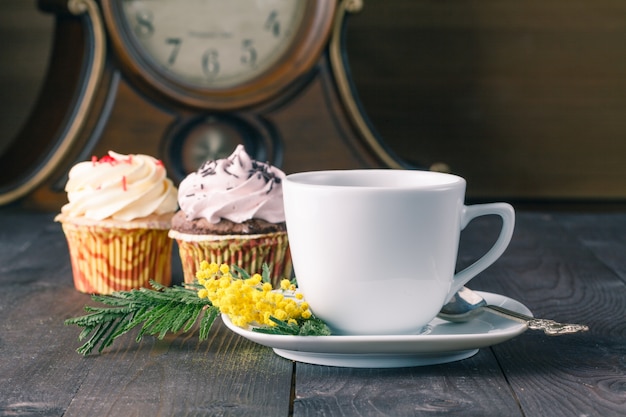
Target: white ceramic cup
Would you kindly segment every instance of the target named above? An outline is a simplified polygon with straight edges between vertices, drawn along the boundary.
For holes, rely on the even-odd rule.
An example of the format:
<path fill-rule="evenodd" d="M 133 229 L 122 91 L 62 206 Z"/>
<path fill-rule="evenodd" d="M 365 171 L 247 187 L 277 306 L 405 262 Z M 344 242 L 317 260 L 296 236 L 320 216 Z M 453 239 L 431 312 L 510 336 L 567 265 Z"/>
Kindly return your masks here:
<path fill-rule="evenodd" d="M 466 183 L 464 179 L 454 175 L 426 171 L 373 169 L 304 172 L 288 175 L 283 184 L 286 223 L 295 274 L 299 287 L 314 314 L 325 321 L 336 334 L 368 335 L 416 334 L 435 317 L 446 301 L 460 288 L 499 258 L 509 244 L 514 229 L 515 215 L 512 207 L 505 203 L 464 205 Z M 476 216 L 499 215 L 503 222 L 500 234 L 492 248 L 481 258 L 465 269 L 454 274 L 461 230 Z"/>

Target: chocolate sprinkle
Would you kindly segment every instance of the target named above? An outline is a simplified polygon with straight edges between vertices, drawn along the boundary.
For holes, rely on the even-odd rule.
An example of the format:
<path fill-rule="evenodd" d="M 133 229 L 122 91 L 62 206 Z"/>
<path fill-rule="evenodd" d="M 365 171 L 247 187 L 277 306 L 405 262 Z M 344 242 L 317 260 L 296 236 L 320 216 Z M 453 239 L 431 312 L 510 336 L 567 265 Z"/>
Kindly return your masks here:
<path fill-rule="evenodd" d="M 269 162 L 265 163 L 252 160 L 252 167 L 248 172 L 248 179 L 249 179 L 256 175 L 259 180 L 264 180 L 266 184 L 270 184 L 269 188 L 267 192 L 269 194 L 273 189 L 274 184 L 280 184 L 282 180 L 272 172 Z M 199 174 L 204 177 L 211 175 L 215 175 L 217 172 L 218 162 L 214 160 L 210 161 L 206 161 L 198 170 Z M 240 177 L 227 169 L 235 164 L 235 160 L 243 168 L 243 163 L 241 157 L 238 155 L 234 155 L 230 158 L 223 160 L 223 171 L 227 174 L 236 178 Z"/>
<path fill-rule="evenodd" d="M 216 173 L 216 169 L 217 165 L 216 161 L 206 161 L 206 162 L 202 164 L 198 171 L 199 174 L 204 177 L 211 175 L 215 175 Z"/>
<path fill-rule="evenodd" d="M 267 192 L 268 194 L 272 191 L 274 183 L 279 184 L 282 180 L 276 176 L 270 169 L 269 163 L 264 163 L 256 161 L 252 161 L 252 168 L 249 172 L 248 178 L 250 178 L 256 174 L 258 179 L 264 179 L 266 183 L 271 184 Z"/>

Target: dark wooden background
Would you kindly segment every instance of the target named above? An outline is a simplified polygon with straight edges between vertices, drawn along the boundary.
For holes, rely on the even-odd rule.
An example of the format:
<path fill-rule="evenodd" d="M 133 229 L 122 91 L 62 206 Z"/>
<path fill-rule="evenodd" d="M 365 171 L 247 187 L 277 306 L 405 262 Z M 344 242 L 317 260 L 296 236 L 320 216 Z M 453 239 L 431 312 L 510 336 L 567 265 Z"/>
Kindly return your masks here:
<path fill-rule="evenodd" d="M 354 82 L 366 113 L 382 139 L 401 157 L 420 166 L 443 164 L 469 180 L 468 195 L 480 199 L 503 199 L 626 200 L 626 2 L 619 0 L 476 0 L 454 1 L 410 0 L 364 0 L 364 9 L 348 21 L 346 44 Z M 38 12 L 34 0 L 3 0 L 0 4 L 0 127 L 0 151 L 15 135 L 26 118 L 45 73 L 51 41 L 52 17 Z M 311 152 L 310 144 L 303 144 L 300 153 Z"/>
<path fill-rule="evenodd" d="M 414 0 L 366 1 L 362 14 L 349 21 L 347 44 L 356 85 L 367 112 L 380 133 L 399 155 L 426 165 L 443 162 L 468 179 L 471 193 L 476 196 L 587 198 L 626 198 L 626 2 L 618 0 L 502 0 L 428 1 Z"/>

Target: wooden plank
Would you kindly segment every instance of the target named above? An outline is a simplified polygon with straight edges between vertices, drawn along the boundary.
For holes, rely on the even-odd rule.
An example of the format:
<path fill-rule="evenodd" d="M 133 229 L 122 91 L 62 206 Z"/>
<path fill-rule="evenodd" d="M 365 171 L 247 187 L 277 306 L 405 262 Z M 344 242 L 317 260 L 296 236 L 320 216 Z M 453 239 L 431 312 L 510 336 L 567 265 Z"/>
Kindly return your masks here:
<path fill-rule="evenodd" d="M 93 303 L 88 295 L 78 293 L 73 286 L 65 242 L 60 226 L 51 222 L 51 214 L 31 214 L 2 209 L 0 213 L 1 276 L 0 285 L 0 415 L 130 416 L 135 415 L 288 415 L 293 364 L 276 356 L 271 350 L 251 343 L 227 330 L 218 319 L 208 341 L 199 344 L 197 334 L 171 335 L 161 342 L 149 336 L 137 344 L 132 334 L 124 336 L 102 354 L 84 357 L 73 351 L 81 344 L 77 339 L 80 328 L 62 325 L 65 319 L 82 314 L 83 305 Z"/>
<path fill-rule="evenodd" d="M 150 415 L 238 415 L 245 416 L 270 415 L 275 416 L 288 415 L 293 365 L 273 354 L 271 350 L 252 343 L 232 333 L 218 321 L 207 342 L 198 343 L 197 335 L 172 336 L 160 341 L 150 338 L 138 345 L 132 340 L 122 343 L 105 354 L 91 358 L 73 358 L 79 361 L 89 361 L 89 372 L 79 386 L 74 399 L 67 409 L 66 416 L 105 415 L 109 416 Z"/>
<path fill-rule="evenodd" d="M 575 235 L 578 241 L 585 246 L 602 262 L 619 275 L 624 282 L 626 282 L 626 262 L 623 261 L 626 254 L 626 216 L 622 213 L 618 214 L 612 213 L 607 214 L 589 214 L 585 215 L 577 214 L 560 215 L 556 220 L 567 229 L 571 234 Z"/>
<path fill-rule="evenodd" d="M 524 302 L 536 315 L 591 325 L 589 333 L 551 338 L 531 330 L 514 339 L 488 349 L 467 360 L 444 365 L 398 369 L 349 369 L 297 364 L 293 415 L 425 415 L 438 414 L 496 416 L 564 416 L 575 415 L 622 416 L 626 408 L 626 344 L 626 304 L 626 285 L 623 280 L 626 260 L 619 254 L 626 238 L 626 214 L 594 215 L 518 212 L 517 228 L 512 243 L 502 258 L 473 281 L 470 287 L 504 294 Z M 273 354 L 271 350 L 246 341 L 218 324 L 207 342 L 199 343 L 195 334 L 173 335 L 160 342 L 149 336 L 137 344 L 129 334 L 103 353 L 84 358 L 76 353 L 78 328 L 62 325 L 64 319 L 81 314 L 82 306 L 90 301 L 89 296 L 74 291 L 63 235 L 51 214 L 22 213 L 5 207 L 0 214 L 0 415 L 289 415 L 293 364 Z M 459 267 L 468 264 L 485 251 L 498 232 L 498 220 L 485 217 L 470 224 L 463 236 Z"/>
<path fill-rule="evenodd" d="M 62 415 L 69 404 L 88 369 L 66 341 L 76 339 L 76 330 L 63 326 L 62 320 L 70 314 L 79 312 L 80 305 L 87 297 L 79 295 L 70 285 L 64 284 L 58 275 L 51 274 L 45 278 L 47 282 L 27 282 L 20 285 L 3 285 L 0 294 L 0 362 L 2 370 L 0 374 L 0 415 Z"/>
<path fill-rule="evenodd" d="M 581 244 L 577 236 L 565 229 L 558 220 L 564 215 L 537 213 L 518 213 L 516 230 L 511 244 L 501 259 L 469 284 L 472 288 L 498 292 L 524 302 L 537 315 L 550 316 L 561 321 L 589 321 L 597 331 L 607 334 L 626 332 L 626 322 L 613 323 L 626 309 L 622 302 L 626 297 L 626 286 L 613 269 L 600 262 L 593 252 Z M 477 257 L 489 244 L 481 235 L 466 239 L 468 253 L 473 251 Z M 484 226 L 474 231 L 486 236 L 497 229 L 497 219 L 489 230 Z M 623 222 L 626 215 L 617 215 L 613 218 Z M 611 240 L 607 234 L 605 243 L 610 246 Z M 621 234 L 617 231 L 615 239 Z"/>
<path fill-rule="evenodd" d="M 584 323 L 590 326 L 590 332 L 575 335 L 549 337 L 539 332 L 529 331 L 511 341 L 492 348 L 507 377 L 525 415 L 540 415 L 561 416 L 581 415 L 622 416 L 626 410 L 626 393 L 623 389 L 626 379 L 626 364 L 623 359 L 626 352 L 626 324 L 623 319 L 626 314 L 626 287 L 613 270 L 607 267 L 571 233 L 562 227 L 559 214 L 518 214 L 517 229 L 511 245 L 503 257 L 472 284 L 472 288 L 478 288 L 501 293 L 517 299 L 524 303 L 539 317 L 552 318 L 560 321 Z M 475 250 L 476 257 L 487 243 L 479 236 L 470 236 L 469 250 Z M 607 226 L 624 222 L 625 215 L 608 218 Z M 608 235 L 604 235 L 608 245 L 611 241 Z M 573 214 L 569 223 L 576 222 Z"/>
<path fill-rule="evenodd" d="M 49 285 L 49 273 L 65 273 L 66 281 L 71 282 L 71 275 L 67 275 L 70 271 L 69 258 L 67 246 L 60 224 L 53 222 L 54 214 L 50 213 L 22 212 L 15 208 L 3 208 L 0 212 L 0 285 L 23 285 L 30 282 L 36 282 Z"/>
<path fill-rule="evenodd" d="M 410 416 L 457 415 L 483 417 L 494 416 L 518 416 L 522 415 L 495 358 L 489 349 L 483 349 L 474 357 L 455 363 L 422 367 L 391 369 L 355 369 L 296 364 L 296 395 L 294 403 L 294 416 Z"/>

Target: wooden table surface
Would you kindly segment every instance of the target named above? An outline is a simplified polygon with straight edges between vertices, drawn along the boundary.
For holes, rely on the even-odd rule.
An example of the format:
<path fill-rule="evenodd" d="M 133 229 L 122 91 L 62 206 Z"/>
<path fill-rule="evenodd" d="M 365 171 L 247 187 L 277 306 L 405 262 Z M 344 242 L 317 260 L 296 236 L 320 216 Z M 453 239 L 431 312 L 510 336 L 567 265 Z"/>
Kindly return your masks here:
<path fill-rule="evenodd" d="M 414 416 L 437 415 L 490 416 L 626 416 L 626 213 L 518 212 L 516 232 L 504 256 L 469 284 L 471 288 L 499 293 L 523 302 L 536 316 L 590 325 L 589 333 L 552 337 L 530 330 L 508 341 L 479 351 L 475 356 L 462 361 L 440 365 L 397 369 L 352 369 L 294 363 L 229 331 L 219 319 L 208 340 L 200 343 L 195 332 L 158 340 L 147 336 L 138 344 L 127 334 L 102 353 L 83 357 L 77 353 L 79 328 L 62 324 L 65 319 L 82 314 L 84 305 L 92 303 L 90 297 L 74 290 L 66 244 L 60 226 L 52 221 L 54 214 L 32 212 L 6 207 L 0 209 L 0 415 L 5 416 L 292 416 Z M 461 267 L 479 256 L 496 236 L 497 220 L 483 219 L 471 224 L 463 234 L 459 263 Z M 180 280 L 180 270 L 175 271 L 174 280 Z"/>

